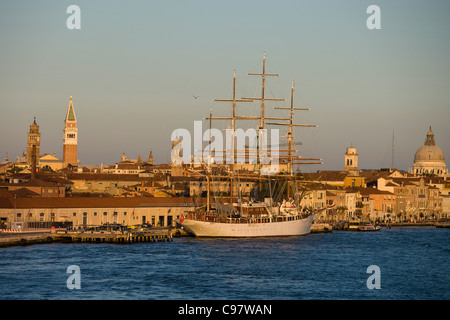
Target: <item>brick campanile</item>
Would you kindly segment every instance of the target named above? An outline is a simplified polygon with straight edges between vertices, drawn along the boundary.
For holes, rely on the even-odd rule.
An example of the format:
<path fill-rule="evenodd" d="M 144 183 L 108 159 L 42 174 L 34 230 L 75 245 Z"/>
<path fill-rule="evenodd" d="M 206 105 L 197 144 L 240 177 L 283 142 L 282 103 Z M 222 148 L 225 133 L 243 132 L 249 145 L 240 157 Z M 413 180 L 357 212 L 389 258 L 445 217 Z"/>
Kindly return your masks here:
<path fill-rule="evenodd" d="M 40 150 L 40 138 L 39 127 L 36 122 L 36 117 L 34 117 L 34 122 L 30 126 L 30 130 L 28 134 L 26 135 L 28 136 L 27 143 L 27 149 L 26 154 L 27 158 L 27 162 L 31 167 L 33 163 L 33 148 L 35 148 L 35 154 L 37 162 L 39 162 Z"/>
<path fill-rule="evenodd" d="M 63 160 L 66 166 L 77 166 L 77 144 L 78 134 L 77 123 L 74 109 L 72 101 L 72 96 L 70 96 L 70 100 L 65 121 L 65 126 L 63 132 L 64 132 L 63 155 Z"/>

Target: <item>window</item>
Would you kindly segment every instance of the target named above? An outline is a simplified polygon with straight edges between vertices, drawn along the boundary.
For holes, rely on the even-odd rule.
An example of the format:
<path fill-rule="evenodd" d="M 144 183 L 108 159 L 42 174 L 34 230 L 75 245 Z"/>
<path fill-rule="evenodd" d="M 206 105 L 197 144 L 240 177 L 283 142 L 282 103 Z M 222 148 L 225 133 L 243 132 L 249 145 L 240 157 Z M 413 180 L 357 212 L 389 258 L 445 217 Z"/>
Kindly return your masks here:
<path fill-rule="evenodd" d="M 76 217 L 76 212 L 73 212 L 73 217 Z"/>
<path fill-rule="evenodd" d="M 103 215 L 106 216 L 107 216 L 107 212 L 104 212 Z"/>

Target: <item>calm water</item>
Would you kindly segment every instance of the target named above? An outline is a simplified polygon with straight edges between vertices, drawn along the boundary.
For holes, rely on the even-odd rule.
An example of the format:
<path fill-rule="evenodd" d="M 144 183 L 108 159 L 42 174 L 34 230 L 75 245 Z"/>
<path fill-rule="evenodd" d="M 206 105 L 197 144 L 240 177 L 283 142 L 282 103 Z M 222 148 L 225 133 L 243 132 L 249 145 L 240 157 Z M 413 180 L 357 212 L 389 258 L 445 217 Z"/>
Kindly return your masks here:
<path fill-rule="evenodd" d="M 374 233 L 335 232 L 327 234 L 315 234 L 304 237 L 245 239 L 234 240 L 214 239 L 176 238 L 173 242 L 149 243 L 121 245 L 107 244 L 50 244 L 21 247 L 0 248 L 0 299 L 221 299 L 409 299 L 450 299 L 450 278 L 448 268 L 450 261 L 450 230 L 430 228 L 395 228 Z M 68 290 L 66 281 L 69 276 L 66 272 L 69 265 L 78 265 L 81 273 L 81 289 Z M 366 283 L 369 275 L 366 271 L 369 265 L 377 265 L 380 269 L 381 289 L 368 290 Z"/>

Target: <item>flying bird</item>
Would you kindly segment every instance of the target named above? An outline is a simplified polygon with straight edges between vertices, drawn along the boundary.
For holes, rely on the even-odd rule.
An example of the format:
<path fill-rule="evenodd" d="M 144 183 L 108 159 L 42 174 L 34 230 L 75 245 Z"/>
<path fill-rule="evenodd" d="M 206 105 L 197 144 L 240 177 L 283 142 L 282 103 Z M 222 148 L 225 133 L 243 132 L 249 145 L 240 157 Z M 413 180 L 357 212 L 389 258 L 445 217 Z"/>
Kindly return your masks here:
<path fill-rule="evenodd" d="M 194 97 L 196 99 L 200 96 L 191 95 L 193 96 L 191 97 Z"/>

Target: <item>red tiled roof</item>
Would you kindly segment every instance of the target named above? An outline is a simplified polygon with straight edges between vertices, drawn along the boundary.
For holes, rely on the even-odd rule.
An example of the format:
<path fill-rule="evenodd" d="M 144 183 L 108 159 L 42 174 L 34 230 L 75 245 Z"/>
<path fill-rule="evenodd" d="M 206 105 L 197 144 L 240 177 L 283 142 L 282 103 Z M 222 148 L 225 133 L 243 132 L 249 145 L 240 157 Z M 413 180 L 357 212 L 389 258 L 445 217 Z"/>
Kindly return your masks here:
<path fill-rule="evenodd" d="M 15 200 L 17 209 L 30 208 L 98 208 L 145 207 L 149 207 L 158 206 L 167 207 L 188 206 L 193 205 L 193 198 L 179 197 L 168 198 L 146 197 L 68 197 L 64 198 L 19 198 Z M 11 199 L 5 198 L 0 198 L 0 208 L 13 208 L 13 204 L 11 203 Z M 206 202 L 205 198 L 198 198 L 194 200 L 198 203 Z"/>
<path fill-rule="evenodd" d="M 358 192 L 362 195 L 380 194 L 393 195 L 395 194 L 388 191 L 381 190 L 374 188 L 357 188 L 354 190 Z"/>

